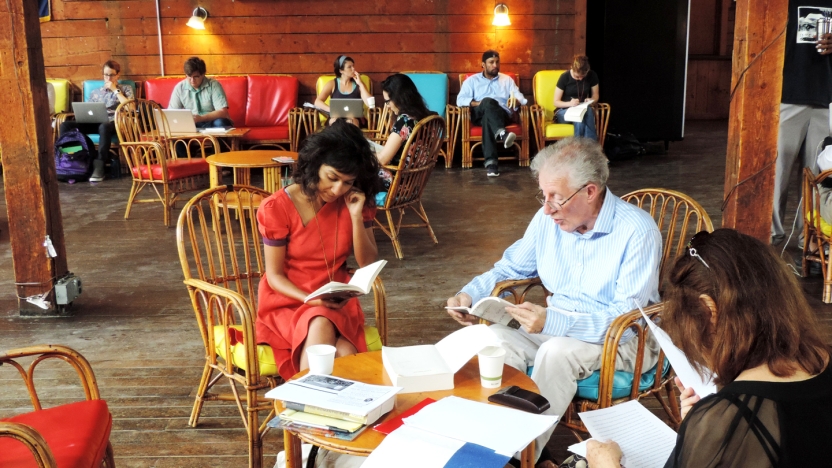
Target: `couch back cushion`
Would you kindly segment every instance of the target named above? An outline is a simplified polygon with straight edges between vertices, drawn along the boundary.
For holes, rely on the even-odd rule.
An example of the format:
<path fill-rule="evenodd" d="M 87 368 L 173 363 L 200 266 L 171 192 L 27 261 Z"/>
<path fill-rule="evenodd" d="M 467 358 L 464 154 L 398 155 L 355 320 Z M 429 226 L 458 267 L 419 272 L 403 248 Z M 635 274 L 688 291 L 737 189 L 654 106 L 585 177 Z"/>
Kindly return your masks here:
<path fill-rule="evenodd" d="M 184 79 L 183 75 L 178 77 L 164 77 L 152 78 L 145 81 L 145 99 L 157 102 L 163 109 L 168 107 L 173 90 L 178 83 Z"/>
<path fill-rule="evenodd" d="M 235 126 L 241 127 L 245 125 L 246 117 L 246 106 L 248 95 L 248 85 L 247 76 L 216 76 L 210 77 L 215 79 L 221 84 L 226 95 L 227 101 L 229 105 L 229 116 Z"/>
<path fill-rule="evenodd" d="M 104 87 L 104 80 L 85 80 L 83 83 L 83 101 L 88 102 L 92 91 Z M 136 82 L 132 80 L 118 80 L 118 83 L 122 85 L 126 85 L 132 88 L 133 94 L 135 98 L 136 94 L 137 87 L 136 86 Z"/>
<path fill-rule="evenodd" d="M 277 126 L 288 126 L 288 119 L 290 110 L 297 106 L 298 90 L 298 81 L 295 77 L 270 75 L 251 75 L 247 77 L 248 83 L 248 93 L 245 114 L 245 127 Z"/>
<path fill-rule="evenodd" d="M 410 77 L 423 99 L 424 99 L 429 110 L 435 112 L 441 116 L 445 116 L 446 112 L 446 105 L 448 102 L 448 76 L 444 73 L 416 72 L 407 72 L 404 74 Z"/>

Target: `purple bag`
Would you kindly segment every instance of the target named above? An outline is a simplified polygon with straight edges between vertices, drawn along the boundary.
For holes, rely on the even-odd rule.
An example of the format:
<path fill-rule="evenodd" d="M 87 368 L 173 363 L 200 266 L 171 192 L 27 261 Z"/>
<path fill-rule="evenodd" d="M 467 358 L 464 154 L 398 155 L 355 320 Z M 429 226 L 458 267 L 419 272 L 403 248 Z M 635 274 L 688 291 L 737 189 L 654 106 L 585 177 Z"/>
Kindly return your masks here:
<path fill-rule="evenodd" d="M 60 136 L 56 142 L 54 150 L 56 173 L 58 181 L 80 181 L 87 180 L 90 176 L 93 157 L 91 152 L 95 150 L 94 144 L 90 138 L 76 129 L 73 129 Z M 76 149 L 76 151 L 71 152 L 64 151 L 68 149 Z"/>

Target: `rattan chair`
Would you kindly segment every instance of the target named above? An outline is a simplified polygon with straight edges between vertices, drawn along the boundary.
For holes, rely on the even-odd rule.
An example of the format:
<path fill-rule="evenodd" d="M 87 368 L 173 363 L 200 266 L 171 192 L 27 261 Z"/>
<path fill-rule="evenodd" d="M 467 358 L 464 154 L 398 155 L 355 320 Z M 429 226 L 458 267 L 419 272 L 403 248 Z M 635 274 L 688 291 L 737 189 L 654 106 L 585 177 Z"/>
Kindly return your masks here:
<path fill-rule="evenodd" d="M 832 176 L 832 170 L 823 171 L 818 177 L 808 168 L 804 168 L 802 187 L 803 194 L 804 242 L 802 261 L 802 270 L 804 278 L 809 275 L 810 262 L 816 262 L 820 264 L 824 281 L 822 299 L 823 303 L 832 303 L 832 270 L 829 266 L 830 245 L 832 245 L 832 226 L 821 217 L 821 202 L 819 190 L 820 183 Z"/>
<path fill-rule="evenodd" d="M 435 114 L 420 120 L 411 133 L 403 149 L 401 159 L 398 166 L 383 166 L 393 173 L 393 179 L 383 206 L 379 206 L 375 224 L 391 239 L 396 257 L 402 260 L 403 254 L 398 234 L 402 228 L 425 227 L 434 243 L 438 242 L 421 201 L 422 194 L 437 161 L 445 128 L 445 121 Z M 414 224 L 402 224 L 404 213 L 409 208 L 420 218 L 421 222 Z M 382 212 L 386 215 L 387 227 L 378 219 Z M 394 219 L 394 212 L 398 212 L 398 218 Z"/>
<path fill-rule="evenodd" d="M 275 387 L 281 381 L 270 346 L 256 344 L 255 329 L 258 284 L 266 272 L 261 240 L 257 226 L 256 213 L 262 199 L 271 195 L 264 190 L 248 186 L 219 186 L 199 193 L 186 204 L 179 217 L 177 225 L 177 242 L 180 261 L 205 350 L 205 364 L 188 425 L 196 427 L 205 401 L 235 401 L 249 436 L 249 467 L 263 467 L 262 436 L 268 430 L 266 424 L 274 415 L 273 401 L 262 398 L 259 392 Z M 373 285 L 375 304 L 375 323 L 381 343 L 386 343 L 386 308 L 384 286 L 378 277 Z M 214 393 L 215 385 L 221 379 L 231 386 L 231 393 Z M 231 195 L 239 209 L 229 209 Z M 365 327 L 365 335 L 370 335 L 371 327 Z M 267 412 L 266 417 L 261 419 L 260 412 Z"/>
<path fill-rule="evenodd" d="M 133 203 L 161 202 L 164 208 L 163 218 L 165 226 L 169 226 L 173 208 L 180 194 L 209 186 L 209 167 L 205 160 L 207 147 L 212 147 L 218 152 L 220 148 L 217 139 L 210 135 L 198 135 L 183 137 L 171 136 L 169 127 L 159 105 L 153 101 L 141 100 L 131 100 L 120 105 L 117 109 L 115 115 L 116 128 L 122 150 L 125 156 L 132 179 L 132 184 L 124 217 L 128 220 Z M 156 198 L 136 200 L 137 195 L 149 185 L 154 190 Z M 185 155 L 177 157 L 177 150 Z M 196 154 L 192 154 L 193 148 L 197 148 Z"/>
<path fill-rule="evenodd" d="M 618 316 L 612 323 L 605 337 L 600 369 L 585 381 L 592 382 L 598 380 L 597 393 L 592 388 L 591 393 L 597 394 L 597 398 L 583 398 L 577 395 L 561 420 L 579 438 L 588 431 L 578 417 L 578 413 L 603 408 L 649 395 L 655 396 L 668 416 L 670 425 L 677 429 L 681 421 L 681 416 L 670 367 L 665 365 L 664 353 L 660 351 L 655 369 L 643 370 L 643 358 L 648 329 L 642 324 L 640 310 L 635 310 Z M 620 197 L 625 201 L 634 204 L 650 213 L 662 234 L 663 241 L 660 272 L 662 278 L 669 261 L 681 253 L 689 239 L 696 233 L 702 230 L 713 231 L 713 224 L 702 206 L 687 195 L 676 191 L 663 189 L 641 189 Z M 638 346 L 637 359 L 629 380 L 633 383 L 626 395 L 614 397 L 614 380 L 617 375 L 624 378 L 624 373 L 615 370 L 615 362 L 620 341 L 623 335 L 629 328 L 637 334 Z M 552 295 L 545 288 L 538 277 L 524 280 L 511 280 L 498 283 L 492 292 L 492 296 L 505 296 L 507 300 L 517 303 L 525 302 L 528 296 L 542 292 L 544 296 Z M 660 316 L 664 304 L 660 303 L 645 308 L 645 312 L 655 321 Z"/>
<path fill-rule="evenodd" d="M 34 411 L 0 421 L 0 466 L 36 466 L 40 468 L 52 468 L 63 466 L 98 468 L 103 465 L 109 468 L 114 468 L 113 450 L 109 441 L 112 419 L 106 404 L 101 398 L 92 368 L 85 358 L 69 347 L 58 345 L 41 345 L 10 350 L 0 354 L 0 366 L 15 369 L 23 379 Z M 61 360 L 69 364 L 77 373 L 85 397 L 84 401 L 56 406 L 48 409 L 43 408 L 35 386 L 34 372 L 38 365 L 46 360 Z M 27 368 L 17 361 L 33 358 Z M 73 431 L 66 431 L 66 426 L 72 424 Z M 85 464 L 91 457 L 94 461 L 91 465 Z M 9 443 L 8 438 L 19 441 Z"/>

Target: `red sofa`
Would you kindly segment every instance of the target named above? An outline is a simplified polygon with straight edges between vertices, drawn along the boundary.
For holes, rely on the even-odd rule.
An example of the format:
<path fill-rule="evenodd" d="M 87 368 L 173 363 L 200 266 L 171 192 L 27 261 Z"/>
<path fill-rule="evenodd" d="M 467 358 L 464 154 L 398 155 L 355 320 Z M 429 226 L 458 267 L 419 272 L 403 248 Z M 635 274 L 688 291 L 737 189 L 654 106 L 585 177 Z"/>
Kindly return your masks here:
<path fill-rule="evenodd" d="M 281 146 L 292 151 L 297 151 L 297 134 L 294 130 L 296 120 L 293 114 L 301 111 L 297 109 L 298 81 L 295 77 L 284 75 L 238 75 L 234 76 L 210 76 L 222 84 L 228 101 L 230 118 L 234 123 L 235 127 L 251 129 L 240 141 L 247 146 L 268 144 Z M 162 77 L 149 79 L 144 83 L 146 99 L 155 101 L 167 109 L 174 86 L 185 78 L 184 77 Z"/>

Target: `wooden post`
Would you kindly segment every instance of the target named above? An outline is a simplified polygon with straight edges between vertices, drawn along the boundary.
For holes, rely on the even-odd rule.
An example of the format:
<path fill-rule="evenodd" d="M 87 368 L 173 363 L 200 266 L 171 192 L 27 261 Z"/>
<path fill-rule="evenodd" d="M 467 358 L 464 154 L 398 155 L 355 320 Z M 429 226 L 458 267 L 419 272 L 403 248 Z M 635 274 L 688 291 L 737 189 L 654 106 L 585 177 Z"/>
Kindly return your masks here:
<path fill-rule="evenodd" d="M 788 0 L 738 0 L 736 6 L 736 18 L 731 87 L 733 94 L 730 111 L 724 196 L 728 199 L 723 215 L 722 226 L 736 229 L 768 243 L 773 209 L 773 189 L 779 120 L 779 105 L 781 96 L 786 24 L 788 16 Z"/>
<path fill-rule="evenodd" d="M 0 5 L 0 114 L 0 150 L 2 154 L 5 190 L 17 296 L 22 298 L 45 293 L 51 307 L 44 310 L 19 298 L 20 314 L 54 315 L 61 312 L 55 303 L 53 286 L 56 279 L 67 272 L 66 255 L 56 176 L 51 145 L 51 130 L 37 2 L 30 0 L 8 0 Z M 43 244 L 48 235 L 58 256 L 50 258 Z"/>

